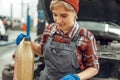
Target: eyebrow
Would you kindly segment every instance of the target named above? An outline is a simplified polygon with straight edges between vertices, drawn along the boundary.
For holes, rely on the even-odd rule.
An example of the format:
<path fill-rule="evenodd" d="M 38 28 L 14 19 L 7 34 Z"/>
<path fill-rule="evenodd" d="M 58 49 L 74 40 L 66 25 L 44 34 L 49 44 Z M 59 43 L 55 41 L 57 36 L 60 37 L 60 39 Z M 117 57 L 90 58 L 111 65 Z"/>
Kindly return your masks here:
<path fill-rule="evenodd" d="M 67 13 L 62 13 L 59 15 L 67 15 Z M 54 12 L 52 12 L 52 14 L 57 14 Z"/>

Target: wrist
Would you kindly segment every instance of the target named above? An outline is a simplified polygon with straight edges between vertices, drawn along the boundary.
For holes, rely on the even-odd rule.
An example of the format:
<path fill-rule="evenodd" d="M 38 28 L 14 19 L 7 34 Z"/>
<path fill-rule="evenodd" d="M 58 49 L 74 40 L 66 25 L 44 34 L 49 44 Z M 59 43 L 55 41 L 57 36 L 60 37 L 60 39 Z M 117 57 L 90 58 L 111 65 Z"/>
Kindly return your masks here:
<path fill-rule="evenodd" d="M 80 76 L 79 78 L 78 74 L 73 74 L 73 76 L 76 80 L 80 80 Z"/>

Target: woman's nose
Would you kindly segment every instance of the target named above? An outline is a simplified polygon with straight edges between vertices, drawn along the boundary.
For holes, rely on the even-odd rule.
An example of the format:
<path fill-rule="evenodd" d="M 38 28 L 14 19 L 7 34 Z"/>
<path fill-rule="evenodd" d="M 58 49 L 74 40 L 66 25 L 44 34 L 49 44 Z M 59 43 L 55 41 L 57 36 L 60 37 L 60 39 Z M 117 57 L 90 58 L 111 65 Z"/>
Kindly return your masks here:
<path fill-rule="evenodd" d="M 61 23 L 62 21 L 63 20 L 59 17 L 56 17 L 55 20 L 56 23 Z"/>

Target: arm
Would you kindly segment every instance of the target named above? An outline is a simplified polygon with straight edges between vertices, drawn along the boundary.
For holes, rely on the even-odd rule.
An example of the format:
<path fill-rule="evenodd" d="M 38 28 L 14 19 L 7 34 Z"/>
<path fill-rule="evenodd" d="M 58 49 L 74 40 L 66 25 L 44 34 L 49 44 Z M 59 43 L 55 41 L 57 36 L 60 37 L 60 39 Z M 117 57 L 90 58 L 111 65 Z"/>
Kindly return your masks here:
<path fill-rule="evenodd" d="M 83 63 L 85 64 L 86 69 L 81 72 L 77 74 L 80 78 L 80 80 L 83 80 L 90 79 L 90 78 L 95 76 L 99 71 L 99 65 L 97 52 L 96 41 L 93 35 L 92 34 L 88 42 L 87 43 L 87 48 L 84 54 L 82 55 L 84 55 L 84 59 Z"/>
<path fill-rule="evenodd" d="M 38 44 L 32 41 L 31 44 L 32 42 L 32 47 L 35 54 L 41 56 L 42 54 L 42 50 L 40 49 L 42 49 L 40 44 Z"/>
<path fill-rule="evenodd" d="M 76 75 L 80 77 L 80 80 L 85 80 L 89 79 L 94 76 L 98 73 L 98 69 L 92 67 L 88 68 L 81 72 Z"/>
<path fill-rule="evenodd" d="M 47 41 L 51 31 L 51 27 L 54 27 L 51 25 L 52 26 L 49 25 L 47 26 L 46 26 L 44 31 L 42 35 L 41 36 L 40 44 L 38 44 L 32 41 L 32 47 L 36 55 L 42 56 L 43 54 L 43 50 L 42 49 L 44 48 L 42 48 L 44 44 L 46 41 L 46 39 Z"/>

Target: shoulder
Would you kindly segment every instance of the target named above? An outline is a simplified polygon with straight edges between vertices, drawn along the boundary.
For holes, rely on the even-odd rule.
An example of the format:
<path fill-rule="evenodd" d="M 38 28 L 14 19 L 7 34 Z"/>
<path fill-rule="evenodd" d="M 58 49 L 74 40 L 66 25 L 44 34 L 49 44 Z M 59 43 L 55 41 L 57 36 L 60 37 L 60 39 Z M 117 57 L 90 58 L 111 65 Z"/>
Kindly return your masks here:
<path fill-rule="evenodd" d="M 53 23 L 49 24 L 49 25 L 45 27 L 45 29 L 43 33 L 43 35 L 50 35 L 51 32 L 55 26 L 55 25 L 56 24 Z"/>
<path fill-rule="evenodd" d="M 41 34 L 41 39 L 40 44 L 43 45 L 48 39 L 52 31 L 55 26 L 54 23 L 52 24 L 48 24 L 50 25 L 46 26 L 44 31 L 42 35 Z"/>
<path fill-rule="evenodd" d="M 91 39 L 91 37 L 94 38 L 94 37 L 93 33 L 88 30 L 84 28 L 81 28 L 79 34 L 79 35 L 84 37 L 88 39 Z"/>

